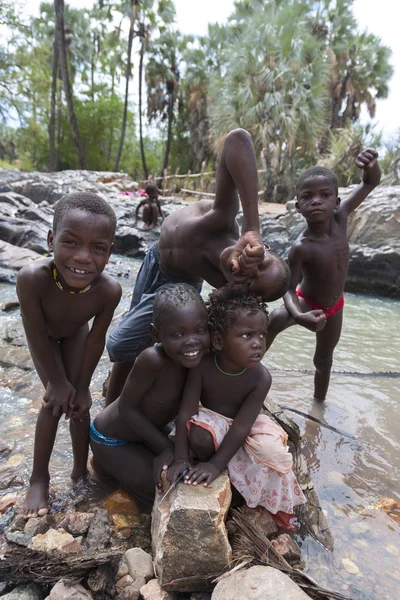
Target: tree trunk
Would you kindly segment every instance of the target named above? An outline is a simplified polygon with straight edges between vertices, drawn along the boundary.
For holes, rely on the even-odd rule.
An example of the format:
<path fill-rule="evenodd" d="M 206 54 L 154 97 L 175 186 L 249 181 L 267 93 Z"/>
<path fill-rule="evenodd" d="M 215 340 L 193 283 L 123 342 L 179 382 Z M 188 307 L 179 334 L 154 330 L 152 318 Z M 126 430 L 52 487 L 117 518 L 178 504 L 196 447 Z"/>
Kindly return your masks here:
<path fill-rule="evenodd" d="M 142 87 L 143 69 L 144 47 L 144 40 L 142 37 L 141 44 L 140 54 L 139 71 L 139 123 L 140 145 L 140 150 L 141 154 L 142 164 L 144 175 L 144 179 L 148 180 L 148 171 L 145 154 L 143 138 L 142 119 Z"/>
<path fill-rule="evenodd" d="M 174 86 L 173 82 L 167 82 L 168 89 L 169 93 L 168 114 L 168 122 L 167 139 L 166 143 L 164 159 L 163 163 L 162 172 L 167 168 L 172 138 L 173 108 L 174 110 Z"/>
<path fill-rule="evenodd" d="M 48 168 L 49 172 L 55 172 L 57 165 L 56 161 L 55 142 L 56 116 L 56 102 L 57 84 L 58 62 L 58 46 L 56 37 L 53 44 L 53 66 L 52 77 L 51 100 L 51 107 L 49 129 L 49 157 Z"/>
<path fill-rule="evenodd" d="M 134 32 L 134 24 L 136 13 L 136 5 L 139 0 L 131 0 L 130 25 L 128 39 L 127 61 L 125 77 L 126 77 L 125 96 L 123 116 L 120 141 L 114 167 L 114 171 L 118 171 L 123 148 L 126 128 L 127 115 L 128 105 L 129 83 L 131 72 L 131 59 L 132 47 Z"/>
<path fill-rule="evenodd" d="M 64 26 L 64 0 L 54 0 L 56 19 L 56 38 L 58 43 L 59 57 L 64 90 L 68 111 L 71 130 L 76 152 L 79 169 L 86 169 L 86 164 L 84 151 L 80 141 L 77 122 L 73 104 L 72 89 L 69 76 L 65 41 Z"/>
<path fill-rule="evenodd" d="M 62 81 L 61 76 L 60 65 L 58 61 L 57 81 L 58 85 L 57 86 L 57 129 L 56 160 L 56 171 L 60 171 L 60 153 L 61 149 L 62 127 Z"/>

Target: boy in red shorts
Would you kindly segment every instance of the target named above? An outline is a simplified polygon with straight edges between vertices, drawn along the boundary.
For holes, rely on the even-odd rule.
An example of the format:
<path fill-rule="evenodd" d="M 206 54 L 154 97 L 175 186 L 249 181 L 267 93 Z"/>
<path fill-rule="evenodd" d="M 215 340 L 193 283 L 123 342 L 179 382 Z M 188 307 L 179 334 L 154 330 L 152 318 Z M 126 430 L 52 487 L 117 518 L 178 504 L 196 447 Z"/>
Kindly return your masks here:
<path fill-rule="evenodd" d="M 347 238 L 347 223 L 349 214 L 355 210 L 380 182 L 380 171 L 377 160 L 378 154 L 374 149 L 366 149 L 358 155 L 355 164 L 364 171 L 363 182 L 342 202 L 338 195 L 338 185 L 336 175 L 328 169 L 321 167 L 314 167 L 306 171 L 301 175 L 297 184 L 297 211 L 303 215 L 307 222 L 307 227 L 290 249 L 288 260 L 291 273 L 289 289 L 283 297 L 284 305 L 273 311 L 270 318 L 267 336 L 267 349 L 275 338 L 280 332 L 296 323 L 316 333 L 316 348 L 314 356 L 315 373 L 314 384 L 314 400 L 324 401 L 328 390 L 334 349 L 339 341 L 341 332 L 344 301 L 343 293 L 349 265 L 349 246 Z"/>

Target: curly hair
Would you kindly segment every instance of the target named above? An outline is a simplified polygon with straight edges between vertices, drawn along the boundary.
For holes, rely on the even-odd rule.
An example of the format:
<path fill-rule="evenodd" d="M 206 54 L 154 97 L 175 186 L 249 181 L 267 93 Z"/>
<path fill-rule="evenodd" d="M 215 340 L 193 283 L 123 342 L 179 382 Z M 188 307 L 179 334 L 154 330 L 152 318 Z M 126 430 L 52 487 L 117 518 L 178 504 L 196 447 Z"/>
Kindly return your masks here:
<path fill-rule="evenodd" d="M 101 215 L 107 217 L 110 222 L 112 230 L 112 237 L 114 237 L 117 221 L 115 213 L 110 204 L 103 199 L 100 195 L 92 192 L 74 192 L 64 196 L 59 200 L 55 206 L 53 221 L 53 231 L 56 232 L 59 225 L 65 214 L 72 210 L 79 210 L 91 214 Z"/>
<path fill-rule="evenodd" d="M 239 311 L 244 310 L 254 316 L 258 312 L 262 312 L 266 316 L 268 324 L 268 315 L 267 306 L 259 297 L 243 294 L 243 286 L 228 285 L 214 291 L 210 294 L 209 299 L 206 303 L 211 334 L 222 334 L 235 323 L 238 316 Z"/>
<path fill-rule="evenodd" d="M 206 306 L 202 298 L 195 288 L 188 284 L 185 283 L 165 284 L 155 295 L 153 306 L 153 320 L 154 326 L 158 329 L 165 314 L 178 308 L 186 307 L 188 304 L 197 303 L 204 311 L 206 314 Z"/>
<path fill-rule="evenodd" d="M 334 172 L 329 169 L 325 167 L 315 166 L 308 169 L 301 174 L 298 179 L 296 186 L 296 193 L 298 197 L 300 191 L 306 180 L 317 177 L 324 177 L 328 182 L 328 183 L 334 187 L 336 194 L 338 193 L 338 181 L 336 176 Z"/>

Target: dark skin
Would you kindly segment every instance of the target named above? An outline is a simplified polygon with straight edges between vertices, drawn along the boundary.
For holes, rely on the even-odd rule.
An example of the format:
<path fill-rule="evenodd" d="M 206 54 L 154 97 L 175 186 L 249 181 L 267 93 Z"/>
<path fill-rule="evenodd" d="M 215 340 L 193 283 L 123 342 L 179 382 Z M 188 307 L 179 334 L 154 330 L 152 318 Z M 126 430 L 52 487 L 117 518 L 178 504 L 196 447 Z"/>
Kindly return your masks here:
<path fill-rule="evenodd" d="M 128 377 L 120 398 L 105 408 L 95 419 L 95 428 L 105 436 L 128 441 L 132 443 L 116 447 L 102 445 L 92 440 L 91 445 L 94 456 L 94 467 L 99 474 L 111 476 L 142 501 L 151 504 L 154 498 L 155 484 L 161 489 L 161 471 L 167 469 L 174 460 L 173 444 L 165 431 L 166 427 L 177 415 L 188 370 L 197 367 L 209 349 L 210 341 L 205 307 L 199 303 L 192 302 L 186 306 L 168 311 L 158 328 L 152 325 L 153 332 L 160 344 L 145 350 L 138 357 Z"/>
<path fill-rule="evenodd" d="M 214 334 L 213 341 L 218 366 L 226 373 L 233 375 L 246 371 L 238 376 L 230 376 L 223 373 L 216 367 L 214 354 L 210 353 L 204 357 L 199 367 L 189 373 L 176 423 L 175 461 L 168 470 L 168 479 L 172 484 L 186 467 L 190 472 L 185 476 L 185 483 L 195 485 L 202 483 L 207 487 L 225 469 L 229 461 L 243 444 L 260 412 L 264 400 L 271 386 L 271 376 L 261 362 L 266 350 L 267 317 L 261 310 L 252 315 L 247 309 L 240 309 L 237 313 L 236 321 L 221 334 Z M 186 425 L 187 421 L 198 412 L 199 402 L 206 408 L 233 419 L 233 424 L 216 452 L 211 433 L 193 424 L 188 437 Z M 201 462 L 193 466 L 189 458 L 189 447 Z"/>
<path fill-rule="evenodd" d="M 295 295 L 297 286 L 301 282 L 301 290 L 310 300 L 323 307 L 333 307 L 342 296 L 349 266 L 349 246 L 347 236 L 348 215 L 355 210 L 380 182 L 380 171 L 377 161 L 377 152 L 372 149 L 367 149 L 360 153 L 355 162 L 357 166 L 364 171 L 363 181 L 343 202 L 337 196 L 337 190 L 322 176 L 307 178 L 298 193 L 296 208 L 307 219 L 307 227 L 300 237 L 296 240 L 289 253 L 289 265 L 291 272 L 290 288 L 283 298 L 284 305 L 273 311 L 270 318 L 267 340 L 268 349 L 279 332 L 293 325 L 298 324 L 316 333 L 316 348 L 314 356 L 315 373 L 314 384 L 314 400 L 325 401 L 329 383 L 334 350 L 340 338 L 343 314 L 342 309 L 327 318 L 323 310 L 313 310 L 306 300 Z"/>
<path fill-rule="evenodd" d="M 158 247 L 161 266 L 164 272 L 173 277 L 177 277 L 189 283 L 205 281 L 217 289 L 228 282 L 246 284 L 250 291 L 265 298 L 280 287 L 283 275 L 283 269 L 278 260 L 265 249 L 259 231 L 257 166 L 250 134 L 242 129 L 236 129 L 228 134 L 225 140 L 217 171 L 215 201 L 203 200 L 174 212 L 163 221 Z M 133 362 L 114 363 L 107 394 L 107 405 L 119 396 Z M 243 210 L 243 223 L 241 237 L 236 219 L 239 208 L 239 194 Z"/>
<path fill-rule="evenodd" d="M 89 411 L 92 402 L 89 387 L 92 375 L 104 349 L 106 332 L 121 296 L 121 286 L 103 271 L 112 250 L 113 229 L 107 217 L 72 208 L 66 213 L 58 224 L 56 232 L 50 230 L 48 236 L 49 251 L 54 252 L 54 261 L 63 290 L 57 287 L 52 274 L 53 259 L 40 259 L 22 268 L 17 278 L 17 292 L 21 308 L 21 315 L 31 355 L 37 371 L 45 389 L 42 406 L 37 421 L 35 439 L 33 469 L 22 512 L 26 517 L 41 516 L 48 512 L 49 463 L 61 414 L 70 419 L 70 430 L 73 448 L 74 464 L 71 476 L 74 481 L 87 474 Z M 80 290 L 91 284 L 91 288 L 83 294 L 71 294 L 67 292 Z M 93 318 L 93 324 L 90 330 L 87 322 Z"/>
<path fill-rule="evenodd" d="M 152 230 L 157 226 L 158 216 L 160 216 L 162 221 L 164 220 L 160 202 L 159 201 L 158 196 L 149 196 L 142 200 L 137 206 L 135 215 L 136 221 L 139 219 L 139 211 L 143 206 L 142 214 L 141 218 L 147 229 Z"/>

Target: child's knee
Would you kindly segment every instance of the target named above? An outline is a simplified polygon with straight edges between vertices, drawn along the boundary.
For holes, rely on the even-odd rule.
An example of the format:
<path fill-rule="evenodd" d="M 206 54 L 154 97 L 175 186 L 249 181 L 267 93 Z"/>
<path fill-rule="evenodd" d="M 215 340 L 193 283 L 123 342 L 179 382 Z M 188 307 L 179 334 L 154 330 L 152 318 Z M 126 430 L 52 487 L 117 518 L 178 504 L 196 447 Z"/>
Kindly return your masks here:
<path fill-rule="evenodd" d="M 323 372 L 330 372 L 333 362 L 333 355 L 327 355 L 321 356 L 316 354 L 314 357 L 314 365 L 317 370 Z"/>
<path fill-rule="evenodd" d="M 189 436 L 189 441 L 191 448 L 198 459 L 202 461 L 208 461 L 215 454 L 215 450 L 213 438 L 210 432 L 199 426 L 192 424 L 190 429 Z"/>

